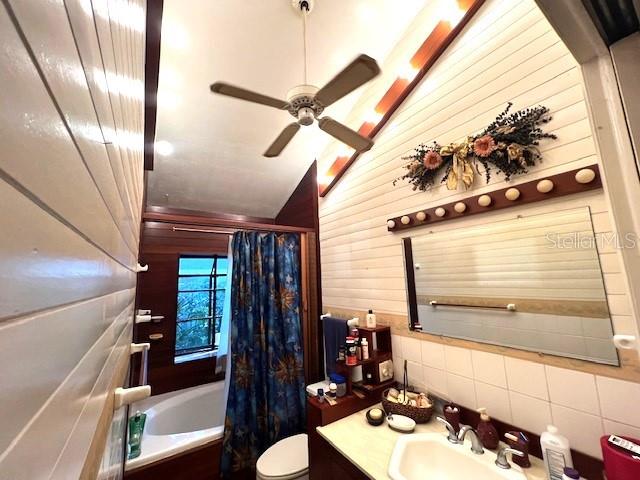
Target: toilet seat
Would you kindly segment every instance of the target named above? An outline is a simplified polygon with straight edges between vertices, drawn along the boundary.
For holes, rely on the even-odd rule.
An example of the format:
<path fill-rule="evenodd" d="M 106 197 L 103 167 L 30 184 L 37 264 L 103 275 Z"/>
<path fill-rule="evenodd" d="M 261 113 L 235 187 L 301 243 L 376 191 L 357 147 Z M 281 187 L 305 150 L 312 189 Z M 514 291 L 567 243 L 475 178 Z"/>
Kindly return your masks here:
<path fill-rule="evenodd" d="M 308 439 L 307 434 L 298 434 L 279 441 L 264 452 L 259 458 L 256 465 L 257 478 L 263 480 L 291 480 L 303 477 L 307 474 L 309 465 L 308 458 Z"/>

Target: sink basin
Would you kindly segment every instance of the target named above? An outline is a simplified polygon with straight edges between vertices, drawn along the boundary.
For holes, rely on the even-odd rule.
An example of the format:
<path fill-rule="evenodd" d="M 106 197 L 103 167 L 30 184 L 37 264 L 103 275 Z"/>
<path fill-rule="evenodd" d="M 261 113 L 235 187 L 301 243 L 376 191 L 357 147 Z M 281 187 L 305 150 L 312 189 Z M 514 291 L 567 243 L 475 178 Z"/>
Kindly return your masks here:
<path fill-rule="evenodd" d="M 495 465 L 496 454 L 488 450 L 482 455 L 473 454 L 470 450 L 470 442 L 466 441 L 461 445 L 455 445 L 448 442 L 445 435 L 437 433 L 416 434 L 406 435 L 399 438 L 394 448 L 388 468 L 389 477 L 393 480 L 464 480 L 493 480 L 497 479 L 516 480 L 527 480 L 519 466 L 513 464 L 511 469 L 502 469 Z"/>

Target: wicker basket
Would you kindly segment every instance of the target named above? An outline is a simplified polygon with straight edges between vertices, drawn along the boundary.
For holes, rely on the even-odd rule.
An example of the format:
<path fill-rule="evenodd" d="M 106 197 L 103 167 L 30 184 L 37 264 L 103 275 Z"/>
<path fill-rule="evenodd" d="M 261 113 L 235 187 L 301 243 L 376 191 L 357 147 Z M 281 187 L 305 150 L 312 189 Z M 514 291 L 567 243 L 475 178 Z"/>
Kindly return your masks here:
<path fill-rule="evenodd" d="M 387 415 L 392 414 L 404 415 L 412 419 L 417 423 L 427 423 L 431 418 L 433 411 L 433 406 L 429 407 L 416 407 L 408 405 L 391 402 L 387 400 L 387 396 L 389 388 L 382 393 L 382 405 Z"/>

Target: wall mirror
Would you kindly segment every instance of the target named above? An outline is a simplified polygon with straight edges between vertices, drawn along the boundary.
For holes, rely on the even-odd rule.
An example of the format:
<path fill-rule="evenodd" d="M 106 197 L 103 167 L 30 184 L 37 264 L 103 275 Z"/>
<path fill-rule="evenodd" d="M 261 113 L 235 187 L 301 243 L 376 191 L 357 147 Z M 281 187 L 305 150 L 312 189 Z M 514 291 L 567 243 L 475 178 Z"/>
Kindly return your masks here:
<path fill-rule="evenodd" d="M 403 240 L 411 330 L 481 342 L 612 365 L 619 365 L 618 355 L 612 341 L 613 333 L 600 265 L 597 242 L 588 207 L 584 207 L 457 228 L 433 233 L 427 232 Z"/>

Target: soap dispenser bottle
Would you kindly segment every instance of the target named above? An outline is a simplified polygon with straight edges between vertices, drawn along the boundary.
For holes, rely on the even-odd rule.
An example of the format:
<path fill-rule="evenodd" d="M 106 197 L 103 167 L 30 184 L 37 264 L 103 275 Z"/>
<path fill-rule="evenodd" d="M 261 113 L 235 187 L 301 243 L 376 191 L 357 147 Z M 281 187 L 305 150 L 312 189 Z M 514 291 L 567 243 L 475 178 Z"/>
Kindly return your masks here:
<path fill-rule="evenodd" d="M 480 414 L 480 418 L 477 429 L 478 436 L 485 448 L 490 449 L 497 449 L 499 442 L 499 436 L 497 431 L 493 424 L 491 423 L 490 418 L 486 412 L 486 408 L 480 408 L 477 410 Z"/>

